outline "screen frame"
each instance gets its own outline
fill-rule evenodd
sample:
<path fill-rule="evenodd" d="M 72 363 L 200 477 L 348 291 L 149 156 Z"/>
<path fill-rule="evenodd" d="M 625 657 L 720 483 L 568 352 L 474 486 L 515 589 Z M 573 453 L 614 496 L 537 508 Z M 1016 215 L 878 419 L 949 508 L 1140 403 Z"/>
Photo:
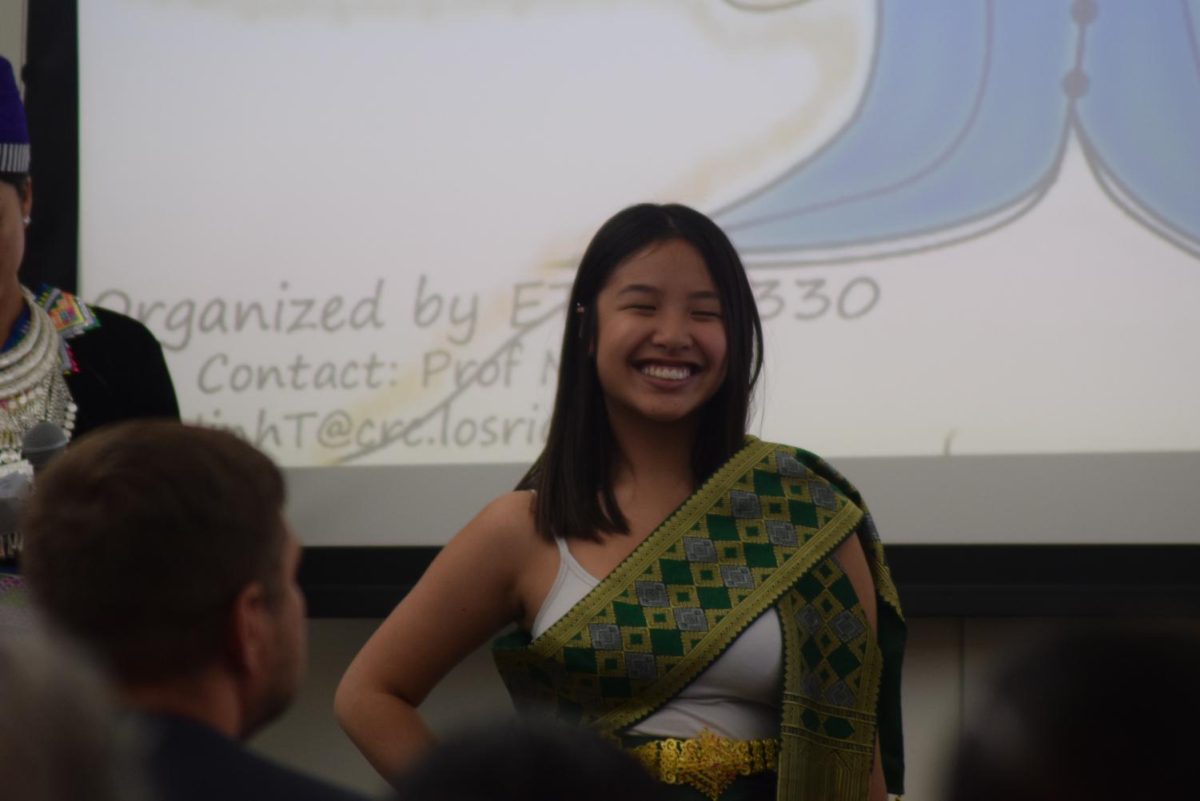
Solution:
<path fill-rule="evenodd" d="M 892 570 L 909 617 L 966 617 L 1132 615 L 1190 616 L 1200 612 L 1200 545 L 1184 542 L 1145 544 L 1004 544 L 999 542 L 915 544 L 902 541 L 887 545 Z M 26 37 L 27 63 L 23 69 L 29 125 L 34 146 L 33 176 L 36 189 L 36 218 L 31 228 L 23 277 L 28 284 L 49 283 L 73 292 L 78 284 L 79 160 L 78 45 L 76 0 L 47 0 L 29 4 Z M 301 578 L 312 617 L 383 617 L 402 598 L 439 550 L 437 545 L 389 546 L 320 546 L 305 547 Z M 289 511 L 303 538 L 311 504 L 311 472 L 289 470 L 293 499 Z M 1081 486 L 1081 494 L 1062 501 L 1077 510 L 1098 500 L 1118 507 L 1135 505 L 1102 488 Z M 1123 457 L 1167 461 L 1191 474 L 1200 454 L 1131 454 Z M 1195 520 L 1184 507 L 1159 526 L 1174 529 L 1183 520 L 1183 539 L 1195 534 Z M 514 466 L 474 466 L 489 473 L 493 481 L 504 481 Z M 935 466 L 944 481 L 953 479 L 962 463 Z M 919 486 L 945 488 L 926 477 L 902 487 Z M 909 472 L 899 459 L 889 463 L 897 476 Z M 1048 461 L 1041 468 L 1061 476 L 1060 466 Z M 1144 473 L 1125 473 L 1135 484 Z M 346 481 L 361 483 L 362 473 Z"/>

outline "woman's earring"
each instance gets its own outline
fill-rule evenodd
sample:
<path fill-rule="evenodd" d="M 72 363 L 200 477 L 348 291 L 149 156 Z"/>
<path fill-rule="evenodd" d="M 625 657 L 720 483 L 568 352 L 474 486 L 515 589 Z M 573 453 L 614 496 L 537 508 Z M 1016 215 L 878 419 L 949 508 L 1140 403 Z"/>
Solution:
<path fill-rule="evenodd" d="M 580 303 L 575 303 L 574 312 L 576 314 L 578 321 L 577 337 L 583 340 L 585 333 L 585 307 Z"/>
<path fill-rule="evenodd" d="M 26 216 L 23 218 L 23 222 L 24 226 L 28 227 L 30 225 L 31 221 L 31 216 Z"/>

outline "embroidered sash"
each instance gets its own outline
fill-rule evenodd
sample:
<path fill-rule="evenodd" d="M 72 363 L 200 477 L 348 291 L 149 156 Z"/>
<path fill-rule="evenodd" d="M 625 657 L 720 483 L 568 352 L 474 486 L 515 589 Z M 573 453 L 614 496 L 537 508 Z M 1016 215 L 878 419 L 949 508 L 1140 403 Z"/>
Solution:
<path fill-rule="evenodd" d="M 599 585 L 536 640 L 519 631 L 495 641 L 497 665 L 519 709 L 548 712 L 613 737 L 654 712 L 704 670 L 749 624 L 771 606 L 779 611 L 783 630 L 784 670 L 778 798 L 865 799 L 873 759 L 878 710 L 898 713 L 898 701 L 879 695 L 897 693 L 903 626 L 899 605 L 874 529 L 855 489 L 820 459 L 805 451 L 751 439 Z M 829 554 L 856 529 L 860 533 L 879 595 L 880 638 L 873 635 L 850 582 Z M 885 753 L 899 754 L 898 716 L 880 731 Z M 899 793 L 902 764 L 898 757 L 884 760 L 890 790 Z"/>

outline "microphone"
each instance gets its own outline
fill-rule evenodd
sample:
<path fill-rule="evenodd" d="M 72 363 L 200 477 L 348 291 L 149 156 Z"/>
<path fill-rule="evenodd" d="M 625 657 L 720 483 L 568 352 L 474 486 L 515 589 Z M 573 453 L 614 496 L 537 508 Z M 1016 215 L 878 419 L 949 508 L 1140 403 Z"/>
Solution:
<path fill-rule="evenodd" d="M 17 463 L 3 466 L 0 470 L 0 564 L 16 559 L 21 549 L 21 537 L 18 530 L 18 524 L 32 485 L 32 468 L 26 463 Z"/>
<path fill-rule="evenodd" d="M 8 562 L 16 559 L 21 551 L 22 539 L 18 524 L 35 476 L 68 445 L 69 437 L 61 427 L 48 421 L 40 421 L 30 428 L 21 439 L 21 461 L 0 467 L 0 562 Z"/>
<path fill-rule="evenodd" d="M 49 421 L 40 421 L 30 428 L 22 438 L 21 457 L 30 463 L 36 473 L 42 471 L 51 460 L 65 449 L 69 441 L 69 437 L 61 427 Z"/>

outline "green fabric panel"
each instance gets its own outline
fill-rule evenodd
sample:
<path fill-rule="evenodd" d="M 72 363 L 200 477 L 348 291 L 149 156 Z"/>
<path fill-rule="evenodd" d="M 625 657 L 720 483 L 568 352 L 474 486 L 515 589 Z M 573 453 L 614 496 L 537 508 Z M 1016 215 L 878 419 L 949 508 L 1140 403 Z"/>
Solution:
<path fill-rule="evenodd" d="M 685 585 L 690 585 L 694 583 L 690 565 L 687 561 L 663 559 L 659 562 L 662 573 L 662 579 L 666 584 Z"/>
<path fill-rule="evenodd" d="M 624 627 L 646 627 L 646 622 L 643 609 L 640 605 L 620 602 L 614 602 L 613 606 L 615 619 L 617 624 Z"/>
<path fill-rule="evenodd" d="M 811 639 L 806 639 L 801 646 L 801 653 L 807 665 L 814 666 L 820 663 L 822 656 L 819 646 Z"/>
<path fill-rule="evenodd" d="M 846 739 L 853 735 L 854 729 L 850 722 L 843 718 L 831 717 L 826 720 L 823 729 L 827 735 L 840 739 Z"/>
<path fill-rule="evenodd" d="M 564 664 L 567 670 L 573 672 L 594 673 L 598 670 L 594 651 L 590 649 L 576 648 L 563 648 Z"/>
<path fill-rule="evenodd" d="M 732 605 L 728 591 L 722 587 L 701 587 L 697 589 L 697 594 L 701 607 L 707 609 L 730 609 Z"/>
<path fill-rule="evenodd" d="M 843 575 L 832 584 L 829 589 L 832 595 L 845 607 L 850 608 L 858 604 L 859 600 L 852 584 L 848 577 Z"/>
<path fill-rule="evenodd" d="M 706 518 L 707 531 L 710 538 L 714 540 L 739 540 L 739 535 L 735 522 L 732 518 L 722 515 L 708 514 Z"/>
<path fill-rule="evenodd" d="M 840 678 L 844 678 L 848 676 L 861 665 L 861 660 L 852 653 L 848 647 L 841 645 L 831 653 L 827 659 L 828 663 L 835 671 Z"/>
<path fill-rule="evenodd" d="M 756 494 L 763 496 L 771 496 L 780 497 L 784 495 L 782 483 L 778 474 L 754 470 L 754 486 Z"/>
<path fill-rule="evenodd" d="M 796 588 L 806 600 L 811 601 L 824 590 L 823 586 L 817 578 L 810 574 L 804 574 L 796 584 Z"/>
<path fill-rule="evenodd" d="M 744 551 L 746 563 L 748 567 L 771 568 L 776 567 L 778 563 L 775 554 L 775 550 L 773 546 L 766 544 L 761 544 L 749 543 L 744 545 Z"/>
<path fill-rule="evenodd" d="M 681 656 L 684 652 L 682 640 L 679 630 L 669 630 L 651 629 L 650 631 L 653 653 L 669 656 Z"/>
<path fill-rule="evenodd" d="M 812 504 L 792 499 L 788 503 L 789 515 L 790 519 L 794 524 L 808 528 L 817 528 L 819 524 L 816 509 Z"/>

